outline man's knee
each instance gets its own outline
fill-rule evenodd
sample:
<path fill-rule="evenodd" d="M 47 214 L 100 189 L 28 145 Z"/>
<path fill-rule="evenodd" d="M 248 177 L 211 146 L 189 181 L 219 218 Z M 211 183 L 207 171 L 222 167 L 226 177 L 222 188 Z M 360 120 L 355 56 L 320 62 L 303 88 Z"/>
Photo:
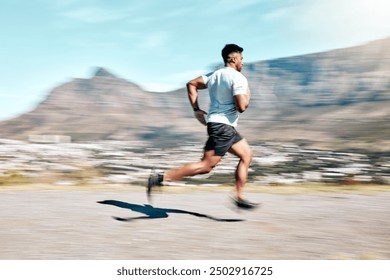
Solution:
<path fill-rule="evenodd" d="M 247 163 L 249 164 L 252 161 L 253 157 L 253 152 L 251 148 L 249 147 L 248 146 L 242 154 L 241 159 L 242 160 Z"/>
<path fill-rule="evenodd" d="M 244 160 L 245 161 L 249 164 L 251 163 L 253 158 L 253 154 L 251 153 L 249 153 Z"/>
<path fill-rule="evenodd" d="M 253 151 L 250 147 L 249 150 L 249 157 L 251 161 L 253 158 Z"/>

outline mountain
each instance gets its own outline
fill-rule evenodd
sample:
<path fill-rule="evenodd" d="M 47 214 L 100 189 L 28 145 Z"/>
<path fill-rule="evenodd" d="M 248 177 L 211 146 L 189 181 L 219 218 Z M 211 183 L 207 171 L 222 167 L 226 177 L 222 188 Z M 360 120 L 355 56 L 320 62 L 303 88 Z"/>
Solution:
<path fill-rule="evenodd" d="M 242 124 L 243 127 L 248 126 L 252 132 L 254 127 L 261 139 L 280 140 L 305 140 L 327 143 L 331 148 L 335 144 L 341 146 L 389 149 L 390 139 L 390 63 L 390 38 L 369 42 L 364 45 L 318 53 L 251 63 L 245 65 L 245 74 L 250 82 L 252 90 L 256 93 L 253 98 L 251 107 L 245 120 L 249 122 L 258 121 L 257 125 Z M 258 108 L 262 108 L 259 115 Z"/>
<path fill-rule="evenodd" d="M 354 47 L 298 56 L 249 63 L 245 64 L 243 73 L 248 79 L 251 88 L 252 98 L 250 108 L 241 116 L 239 130 L 251 141 L 275 140 L 280 141 L 296 141 L 329 145 L 356 147 L 389 147 L 390 131 L 389 127 L 390 109 L 390 37 Z M 90 79 L 74 79 L 53 89 L 46 98 L 32 111 L 13 119 L 0 123 L 0 138 L 26 139 L 33 134 L 51 134 L 70 135 L 74 141 L 108 139 L 153 141 L 154 145 L 163 145 L 167 142 L 197 141 L 206 139 L 205 130 L 192 116 L 185 88 L 165 93 L 149 92 L 129 81 L 119 77 L 102 68 L 97 68 Z M 200 103 L 202 108 L 206 109 L 208 105 L 206 90 L 200 93 Z"/>
<path fill-rule="evenodd" d="M 74 141 L 109 139 L 146 140 L 157 138 L 176 138 L 178 133 L 174 127 L 183 123 L 184 129 L 196 124 L 193 119 L 188 118 L 189 114 L 185 112 L 184 108 L 189 109 L 186 93 L 182 90 L 168 93 L 146 92 L 137 85 L 124 79 L 120 78 L 103 68 L 97 68 L 94 75 L 88 79 L 75 79 L 53 89 L 43 102 L 42 102 L 32 111 L 10 120 L 0 123 L 1 134 L 0 138 L 27 139 L 29 135 L 42 134 L 70 135 Z"/>
<path fill-rule="evenodd" d="M 390 100 L 389 90 L 390 86 L 390 67 L 388 61 L 390 57 L 390 39 L 380 40 L 361 46 L 313 54 L 257 62 L 246 65 L 247 75 L 259 92 L 268 92 L 276 94 L 279 101 L 301 106 L 336 105 L 346 105 L 366 101 L 381 101 Z"/>

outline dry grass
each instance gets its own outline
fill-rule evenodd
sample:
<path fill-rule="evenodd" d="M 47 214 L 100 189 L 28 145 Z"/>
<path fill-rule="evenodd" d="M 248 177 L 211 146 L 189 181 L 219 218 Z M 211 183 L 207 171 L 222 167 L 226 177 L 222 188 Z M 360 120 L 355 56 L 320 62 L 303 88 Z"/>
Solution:
<path fill-rule="evenodd" d="M 114 184 L 106 183 L 101 179 L 105 176 L 99 171 L 92 168 L 86 168 L 81 170 L 65 173 L 54 173 L 42 174 L 38 177 L 28 178 L 24 176 L 22 172 L 14 171 L 3 174 L 0 178 L 0 191 L 5 190 L 94 190 L 139 191 L 143 192 L 145 186 L 140 182 L 137 184 Z M 390 191 L 390 185 L 353 183 L 351 184 L 345 183 L 335 184 L 319 183 L 264 185 L 254 183 L 248 183 L 245 188 L 245 192 L 256 192 L 278 194 L 302 194 L 325 193 L 367 194 L 372 194 Z M 215 185 L 190 184 L 182 186 L 169 185 L 158 190 L 165 193 L 177 193 L 197 191 L 214 192 L 233 192 L 234 188 L 233 184 L 227 185 Z"/>

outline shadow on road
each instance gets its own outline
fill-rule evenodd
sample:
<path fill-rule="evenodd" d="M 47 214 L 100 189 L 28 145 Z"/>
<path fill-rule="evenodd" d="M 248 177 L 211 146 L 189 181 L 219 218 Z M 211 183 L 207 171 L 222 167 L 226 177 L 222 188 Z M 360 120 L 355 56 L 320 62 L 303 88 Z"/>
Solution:
<path fill-rule="evenodd" d="M 169 217 L 168 213 L 185 214 L 208 219 L 220 222 L 235 222 L 246 221 L 242 219 L 228 219 L 218 218 L 208 215 L 195 212 L 188 211 L 177 209 L 161 208 L 157 208 L 147 204 L 141 205 L 129 203 L 124 202 L 115 200 L 105 200 L 103 201 L 98 201 L 97 203 L 110 205 L 118 207 L 132 210 L 132 211 L 144 214 L 146 216 L 132 217 L 128 218 L 112 217 L 116 220 L 126 222 L 135 220 L 140 219 L 156 219 L 167 218 Z"/>

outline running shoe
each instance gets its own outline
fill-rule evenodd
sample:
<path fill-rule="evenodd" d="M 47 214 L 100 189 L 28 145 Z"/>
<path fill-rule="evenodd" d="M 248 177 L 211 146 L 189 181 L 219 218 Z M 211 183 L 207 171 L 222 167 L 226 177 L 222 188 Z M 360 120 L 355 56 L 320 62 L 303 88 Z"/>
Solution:
<path fill-rule="evenodd" d="M 164 175 L 153 173 L 155 174 L 151 174 L 148 179 L 147 190 L 147 196 L 150 198 L 152 191 L 153 188 L 157 186 L 162 186 L 163 176 Z"/>
<path fill-rule="evenodd" d="M 249 201 L 245 199 L 235 197 L 233 200 L 234 204 L 239 208 L 248 210 L 252 210 L 256 208 L 261 204 L 258 203 L 254 203 Z"/>

